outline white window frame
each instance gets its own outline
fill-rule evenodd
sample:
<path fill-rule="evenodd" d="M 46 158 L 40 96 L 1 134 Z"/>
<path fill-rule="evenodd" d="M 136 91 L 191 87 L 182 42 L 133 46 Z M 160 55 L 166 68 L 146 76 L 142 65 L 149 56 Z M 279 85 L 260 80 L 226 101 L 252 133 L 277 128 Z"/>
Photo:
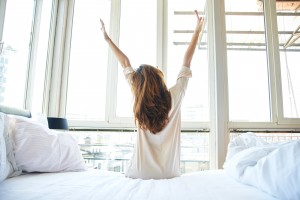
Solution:
<path fill-rule="evenodd" d="M 274 103 L 275 101 L 277 104 L 277 108 L 278 109 L 274 108 L 274 114 L 277 110 L 277 120 L 274 120 L 277 125 L 281 127 L 286 127 L 288 124 L 289 128 L 292 128 L 299 129 L 300 127 L 300 118 L 292 118 L 284 117 L 283 97 L 282 88 L 281 73 L 280 60 L 280 56 L 279 49 L 277 48 L 272 48 L 272 45 L 269 50 L 271 55 L 273 55 L 274 56 L 269 59 L 271 63 L 271 61 L 274 60 L 274 64 L 275 84 L 271 84 L 276 86 L 276 95 L 274 98 Z M 277 18 L 276 5 L 276 1 L 272 0 L 266 0 L 265 4 L 267 4 L 267 9 L 269 6 L 269 9 L 265 11 L 267 13 L 266 17 L 267 24 L 272 27 L 273 27 L 273 31 L 270 31 L 270 35 L 269 36 L 270 40 L 272 40 L 274 47 L 278 47 L 279 45 L 278 35 Z M 275 98 L 277 99 L 277 102 L 276 102 Z"/>
<path fill-rule="evenodd" d="M 129 117 L 120 117 L 116 116 L 117 99 L 117 82 L 118 77 L 116 76 L 117 72 L 118 62 L 114 55 L 109 50 L 108 61 L 108 66 L 110 66 L 107 70 L 107 81 L 106 104 L 105 121 L 95 121 L 73 120 L 69 120 L 69 126 L 76 128 L 90 128 L 99 129 L 99 127 L 106 128 L 124 128 L 135 129 L 133 118 Z M 167 8 L 168 0 L 157 0 L 157 54 L 156 58 L 157 66 L 166 66 L 166 61 L 167 45 Z M 61 33 L 56 31 L 56 37 L 65 37 L 62 41 L 64 43 L 64 47 L 58 50 L 55 44 L 54 48 L 56 48 L 55 52 L 66 50 L 64 52 L 64 57 L 54 55 L 53 62 L 56 62 L 55 66 L 59 66 L 58 60 L 63 60 L 63 72 L 67 75 L 69 63 L 69 47 L 71 40 L 73 9 L 75 0 L 64 0 L 69 8 L 63 11 L 68 13 L 67 19 L 62 23 L 56 25 L 60 30 L 62 26 L 66 27 L 65 33 L 66 37 Z M 56 94 L 52 94 L 53 97 L 49 104 L 49 114 L 56 116 L 65 116 L 66 99 L 65 95 L 67 90 L 67 78 L 62 78 L 62 87 L 55 87 Z M 121 0 L 111 0 L 111 9 L 110 26 L 109 34 L 113 41 L 118 45 L 119 41 L 119 37 L 121 6 Z M 186 129 L 198 129 L 209 130 L 209 122 L 183 122 L 182 126 Z M 52 69 L 52 74 L 54 74 L 59 69 Z M 60 102 L 58 99 L 59 94 L 62 96 Z M 54 91 L 52 85 L 50 90 Z M 159 19 L 163 16 L 163 20 Z M 57 92 L 62 89 L 64 91 Z M 50 83 L 56 85 L 56 83 Z M 52 78 L 51 80 L 56 80 Z M 60 108 L 57 106 L 60 105 Z"/>
<path fill-rule="evenodd" d="M 34 13 L 32 24 L 32 32 L 30 40 L 31 40 L 31 44 L 29 54 L 29 60 L 26 85 L 25 94 L 25 108 L 30 109 L 31 111 L 32 106 L 33 88 L 35 72 L 36 65 L 36 61 L 37 57 L 36 58 L 38 41 L 40 27 L 42 10 L 42 1 L 40 0 L 35 0 Z"/>
<path fill-rule="evenodd" d="M 73 1 L 63 0 L 55 0 L 54 5 L 53 20 L 56 26 L 50 26 L 56 28 L 51 31 L 50 40 L 49 45 L 52 50 L 49 54 L 50 59 L 48 61 L 46 84 L 45 101 L 45 112 L 51 117 L 65 117 L 66 94 L 67 88 L 68 67 L 66 67 L 68 62 L 69 49 L 70 45 L 67 39 L 71 37 L 71 32 L 66 31 L 72 26 L 70 14 L 68 16 L 68 12 L 72 14 L 72 6 Z"/>
<path fill-rule="evenodd" d="M 228 121 L 229 129 L 233 130 L 252 131 L 258 130 L 263 131 L 300 131 L 300 118 L 287 118 L 283 116 L 283 106 L 281 78 L 280 63 L 280 58 L 278 46 L 279 46 L 278 35 L 277 21 L 276 4 L 276 0 L 264 0 L 264 14 L 265 22 L 266 40 L 267 54 L 269 74 L 270 101 L 271 121 L 269 122 L 242 122 Z"/>
<path fill-rule="evenodd" d="M 26 82 L 24 98 L 24 108 L 27 109 L 31 110 L 32 106 L 33 87 L 34 81 L 35 72 L 36 64 L 36 53 L 38 45 L 38 40 L 40 27 L 42 10 L 43 0 L 31 0 L 34 1 L 34 13 L 32 21 L 31 29 L 30 48 L 28 58 Z M 0 0 L 0 41 L 2 41 L 4 25 L 5 21 L 5 15 L 7 0 Z M 48 101 L 44 99 L 43 107 L 43 111 L 46 113 L 47 112 L 46 105 Z M 48 47 L 48 53 L 47 62 L 48 64 L 48 60 L 51 55 L 51 53 L 49 57 L 50 52 Z M 51 0 L 53 4 L 59 0 Z M 53 31 L 54 27 L 51 24 L 52 30 L 52 34 L 50 35 L 53 35 Z M 45 87 L 44 90 L 46 91 L 50 90 Z M 45 81 L 47 81 L 47 77 L 45 77 Z M 53 23 L 52 21 L 51 19 L 51 23 Z M 51 43 L 51 39 L 49 43 Z"/>
<path fill-rule="evenodd" d="M 207 24 L 209 32 L 208 37 L 208 55 L 209 71 L 210 103 L 210 122 L 182 122 L 182 129 L 187 130 L 197 130 L 210 131 L 210 169 L 221 168 L 225 158 L 227 146 L 229 139 L 229 130 L 235 130 L 252 131 L 258 130 L 262 131 L 300 131 L 300 118 L 285 118 L 283 112 L 283 106 L 280 63 L 278 34 L 277 25 L 276 0 L 264 0 L 264 13 L 266 32 L 267 55 L 269 71 L 270 102 L 271 118 L 271 122 L 241 122 L 229 121 L 228 100 L 228 93 L 226 39 L 225 14 L 225 0 L 217 1 L 211 1 L 207 0 Z M 52 22 L 50 38 L 45 82 L 44 103 L 44 112 L 49 116 L 60 117 L 64 117 L 66 113 L 67 91 L 69 65 L 69 61 L 74 5 L 75 0 L 53 0 Z M 115 115 L 116 112 L 117 72 L 118 61 L 110 51 L 107 62 L 109 67 L 107 73 L 107 101 L 105 121 L 91 121 L 69 120 L 70 127 L 96 129 L 104 128 L 111 129 L 136 129 L 132 118 L 122 118 Z M 168 0 L 157 0 L 157 66 L 167 66 L 166 53 L 167 55 L 168 4 Z M 120 21 L 121 0 L 111 0 L 111 7 L 114 11 L 111 15 L 110 28 L 109 32 L 111 37 L 118 46 Z M 25 108 L 31 109 L 31 104 L 32 82 L 34 74 L 35 52 L 35 43 L 33 42 L 29 69 L 28 80 L 27 97 L 25 102 Z M 0 0 L 0 40 L 2 39 L 5 11 L 6 4 L 7 0 Z M 35 25 L 33 30 L 32 41 L 35 41 L 38 29 L 39 19 L 35 19 Z M 41 1 L 37 0 L 36 9 L 36 17 L 42 9 L 40 5 Z"/>
<path fill-rule="evenodd" d="M 216 3 L 215 1 L 207 1 L 207 7 L 208 11 L 207 16 L 208 30 L 210 34 L 208 34 L 208 41 L 209 45 L 207 45 L 209 49 L 209 71 L 210 103 L 210 128 L 209 145 L 210 169 L 221 169 L 226 158 L 227 146 L 229 139 L 229 135 L 228 122 L 229 118 L 228 101 L 228 91 L 227 68 L 226 38 L 225 11 L 224 1 Z"/>
<path fill-rule="evenodd" d="M 281 75 L 280 56 L 279 49 L 277 48 L 279 45 L 278 35 L 277 18 L 276 5 L 276 1 L 272 0 L 265 0 L 265 14 L 267 27 L 271 30 L 267 32 L 268 43 L 269 49 L 268 47 L 269 62 L 271 81 L 271 86 L 272 108 L 272 122 L 278 127 L 286 129 L 286 128 L 295 129 L 300 129 L 300 118 L 290 118 L 284 117 L 283 106 L 283 99 Z"/>
<path fill-rule="evenodd" d="M 4 25 L 5 15 L 6 4 L 6 0 L 0 0 L 0 42 L 2 42 L 3 32 Z"/>

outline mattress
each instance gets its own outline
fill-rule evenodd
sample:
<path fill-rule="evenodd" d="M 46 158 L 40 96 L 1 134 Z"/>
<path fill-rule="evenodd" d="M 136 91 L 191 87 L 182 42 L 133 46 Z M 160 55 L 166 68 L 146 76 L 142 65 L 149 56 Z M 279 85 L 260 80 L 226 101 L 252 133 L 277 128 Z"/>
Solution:
<path fill-rule="evenodd" d="M 7 179 L 0 184 L 0 200 L 44 200 L 84 200 L 92 199 L 123 200 L 158 200 L 162 199 L 171 200 L 239 200 L 274 200 L 277 199 L 253 187 L 239 183 L 227 175 L 224 170 L 216 170 L 202 171 L 183 175 L 179 177 L 171 179 L 153 180 L 154 179 L 147 180 L 126 178 L 123 174 L 106 171 L 94 170 L 86 170 L 88 171 L 76 172 L 46 173 L 31 173 Z"/>

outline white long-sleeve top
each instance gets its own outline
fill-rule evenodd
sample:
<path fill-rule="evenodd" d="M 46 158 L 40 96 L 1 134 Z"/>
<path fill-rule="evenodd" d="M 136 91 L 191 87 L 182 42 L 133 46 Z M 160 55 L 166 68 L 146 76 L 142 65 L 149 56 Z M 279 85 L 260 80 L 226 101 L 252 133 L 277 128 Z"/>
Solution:
<path fill-rule="evenodd" d="M 150 179 L 165 179 L 180 176 L 180 144 L 181 122 L 181 105 L 188 84 L 188 80 L 192 75 L 190 68 L 183 66 L 180 71 L 175 85 L 169 89 L 171 94 L 172 104 L 169 114 L 169 121 L 162 131 L 155 134 L 152 133 L 148 130 L 137 129 L 137 139 L 132 158 L 125 173 L 125 176 L 133 178 Z M 130 67 L 126 67 L 123 72 L 126 78 L 130 85 L 134 70 Z"/>

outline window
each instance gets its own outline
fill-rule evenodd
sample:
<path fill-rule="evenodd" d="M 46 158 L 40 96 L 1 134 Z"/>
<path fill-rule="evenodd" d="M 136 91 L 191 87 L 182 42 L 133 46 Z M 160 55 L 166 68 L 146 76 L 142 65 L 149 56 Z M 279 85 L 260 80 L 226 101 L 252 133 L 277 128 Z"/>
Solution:
<path fill-rule="evenodd" d="M 271 121 L 269 93 L 269 79 L 266 47 L 264 18 L 263 7 L 258 5 L 256 0 L 246 0 L 242 1 L 236 0 L 225 0 L 226 29 L 227 41 L 228 80 L 229 90 L 229 118 L 231 121 L 254 122 L 266 122 Z"/>
<path fill-rule="evenodd" d="M 206 1 L 193 0 L 183 1 L 176 0 L 168 2 L 168 43 L 167 50 L 168 48 L 167 63 L 167 75 L 169 88 L 170 87 L 175 84 L 178 73 L 182 65 L 184 54 L 190 41 L 195 27 L 196 21 L 194 10 L 197 9 L 200 15 L 205 15 L 206 10 L 205 9 Z M 204 33 L 199 40 L 200 43 L 194 54 L 191 66 L 193 77 L 189 80 L 189 84 L 182 107 L 182 121 L 209 121 L 209 95 L 208 84 L 207 39 L 207 30 L 205 26 Z"/>
<path fill-rule="evenodd" d="M 69 74 L 67 98 L 66 116 L 70 119 L 91 120 L 99 120 L 104 121 L 105 117 L 106 95 L 106 80 L 108 64 L 108 47 L 103 38 L 100 28 L 100 19 L 101 17 L 104 21 L 108 32 L 110 28 L 110 8 L 111 2 L 107 0 L 92 0 L 88 1 L 82 0 L 76 0 L 74 8 L 70 59 L 69 64 Z"/>
<path fill-rule="evenodd" d="M 280 50 L 280 57 L 281 75 L 282 87 L 283 109 L 283 116 L 286 118 L 300 118 L 300 78 L 299 80 L 300 72 L 299 62 L 300 50 L 300 14 L 299 12 L 300 2 L 289 3 L 287 2 L 276 2 L 277 18 L 279 38 Z"/>
<path fill-rule="evenodd" d="M 26 0 L 21 2 L 16 0 L 7 0 L 6 3 L 2 4 L 4 9 L 1 8 L 0 12 L 5 11 L 4 26 L 0 27 L 3 32 L 3 51 L 0 58 L 0 65 L 2 69 L 1 78 L 1 86 L 3 89 L 0 95 L 1 97 L 1 103 L 11 106 L 29 109 L 33 112 L 42 112 L 45 75 L 47 56 L 50 24 L 52 5 L 52 1 Z"/>
<path fill-rule="evenodd" d="M 12 106 L 17 107 L 23 107 L 25 98 L 28 65 L 29 61 L 29 54 L 31 50 L 31 35 L 33 18 L 34 16 L 35 4 L 33 0 L 26 0 L 22 1 L 14 0 L 7 0 L 6 5 L 4 26 L 3 29 L 3 36 L 2 40 L 4 41 L 3 51 L 1 56 L 4 61 L 1 65 L 3 65 L 5 69 L 5 73 L 2 73 L 1 75 L 5 81 L 0 83 L 4 88 L 5 86 L 5 91 L 1 95 L 1 103 Z"/>
<path fill-rule="evenodd" d="M 195 8 L 203 15 L 205 11 L 205 1 L 189 0 L 186 7 L 187 2 L 173 1 L 167 3 L 171 8 L 163 7 L 164 3 L 150 0 L 92 1 L 75 0 L 73 14 L 71 46 L 70 52 L 68 90 L 66 112 L 68 119 L 74 123 L 76 128 L 79 124 L 83 126 L 94 125 L 101 130 L 96 131 L 88 130 L 74 131 L 80 138 L 79 144 L 87 164 L 94 168 L 111 170 L 123 172 L 129 159 L 130 159 L 135 141 L 135 131 L 124 129 L 124 127 L 134 128 L 132 107 L 133 99 L 130 89 L 124 77 L 122 68 L 115 57 L 110 51 L 100 32 L 99 17 L 103 19 L 111 38 L 129 58 L 133 68 L 137 68 L 141 64 L 149 64 L 158 67 L 164 71 L 168 86 L 174 85 L 181 66 L 183 57 L 192 36 L 196 23 L 196 18 L 193 11 Z M 185 98 L 185 103 L 182 114 L 184 120 L 188 122 L 205 122 L 209 121 L 207 42 L 206 29 L 201 41 L 195 53 L 192 65 L 193 77 L 189 83 L 189 90 Z M 181 169 L 183 173 L 188 172 L 209 169 L 209 132 L 182 131 L 182 150 Z M 164 22 L 168 18 L 168 23 L 173 28 L 166 28 Z M 168 42 L 164 42 L 163 38 L 168 38 Z M 164 15 L 169 12 L 169 17 Z M 162 63 L 167 63 L 166 67 Z"/>
<path fill-rule="evenodd" d="M 136 138 L 136 132 L 127 131 L 123 132 L 95 131 L 96 132 L 84 131 L 75 131 L 71 133 L 76 135 L 78 139 L 80 148 L 84 159 L 88 167 L 95 169 L 106 170 L 120 172 L 125 172 L 132 155 Z M 209 169 L 208 149 L 209 149 L 208 144 L 209 133 L 198 133 L 182 132 L 181 135 L 182 139 L 181 146 L 181 157 L 180 168 L 182 173 L 185 173 Z"/>
<path fill-rule="evenodd" d="M 110 130 L 109 135 L 119 138 L 116 131 L 134 132 L 132 106 L 133 98 L 129 87 L 126 82 L 121 68 L 102 37 L 99 20 L 103 18 L 107 30 L 114 41 L 129 58 L 134 69 L 141 64 L 150 64 L 163 70 L 169 87 L 175 84 L 182 62 L 183 57 L 195 27 L 196 19 L 193 12 L 195 8 L 208 20 L 200 39 L 192 63 L 193 76 L 190 80 L 182 107 L 182 145 L 183 149 L 182 158 L 205 166 L 223 158 L 222 151 L 226 144 L 227 128 L 234 132 L 256 129 L 269 131 L 275 129 L 289 129 L 281 134 L 300 129 L 300 81 L 299 77 L 300 25 L 299 3 L 267 0 L 229 0 L 213 1 L 197 0 L 173 1 L 133 0 L 68 0 L 64 1 L 18 0 L 0 0 L 0 18 L 0 30 L 0 38 L 4 43 L 3 52 L 0 57 L 0 102 L 16 107 L 28 107 L 34 112 L 40 112 L 45 107 L 49 115 L 66 115 L 72 127 L 101 128 L 101 131 Z M 216 75 L 228 81 L 228 95 L 226 86 L 219 88 L 221 81 L 212 80 Z M 214 71 L 227 66 L 228 78 L 219 73 Z M 229 100 L 229 121 L 227 117 L 227 96 Z M 215 67 L 227 57 L 227 62 Z M 225 104 L 218 104 L 220 99 L 224 100 Z M 225 44 L 228 51 L 222 50 Z M 185 164 L 184 170 L 189 170 Z M 215 34 L 208 34 L 210 30 Z M 58 85 L 62 88 L 52 87 Z M 218 43 L 213 43 L 216 38 Z M 208 40 L 212 42 L 209 46 Z"/>
<path fill-rule="evenodd" d="M 133 68 L 138 68 L 140 64 L 149 64 L 158 67 L 163 70 L 167 78 L 167 83 L 169 87 L 175 84 L 177 75 L 180 69 L 183 57 L 195 27 L 196 19 L 194 12 L 195 7 L 202 16 L 205 12 L 205 0 L 201 1 L 191 0 L 187 3 L 178 1 L 169 2 L 170 9 L 166 9 L 161 13 L 162 5 L 156 1 L 148 0 L 143 1 L 133 0 L 126 0 L 118 2 L 102 1 L 88 1 L 76 0 L 74 8 L 69 72 L 67 106 L 67 118 L 75 120 L 89 120 L 106 121 L 108 126 L 127 123 L 132 127 L 133 114 L 132 109 L 133 97 L 127 82 L 124 77 L 122 68 L 113 55 L 109 57 L 107 45 L 101 37 L 99 18 L 103 17 L 107 29 L 112 39 L 128 57 Z M 193 77 L 190 81 L 188 91 L 185 98 L 182 115 L 184 121 L 205 122 L 209 121 L 208 73 L 206 31 L 195 53 L 193 61 Z M 169 29 L 159 25 L 164 23 L 163 12 L 170 12 L 168 24 Z M 162 45 L 164 36 L 168 34 L 168 43 Z M 115 14 L 110 16 L 110 8 Z M 114 24 L 109 29 L 109 22 Z M 162 65 L 167 62 L 167 66 Z"/>
<path fill-rule="evenodd" d="M 140 64 L 149 64 L 156 67 L 157 61 L 156 55 L 157 49 L 156 41 L 157 39 L 157 12 L 156 1 L 150 0 L 138 1 L 140 0 L 122 0 L 121 5 L 120 33 L 120 39 L 119 46 L 124 53 L 129 57 L 131 64 L 133 68 L 138 68 Z M 116 116 L 121 117 L 133 117 L 133 113 L 132 109 L 133 103 L 133 98 L 131 93 L 130 88 L 124 77 L 122 69 L 120 65 L 118 67 L 117 101 Z M 137 21 L 137 17 L 139 18 Z"/>
<path fill-rule="evenodd" d="M 32 101 L 32 106 L 31 111 L 34 113 L 42 113 L 43 111 L 43 105 L 45 74 L 47 64 L 48 46 L 50 33 L 51 17 L 52 5 L 52 1 L 48 0 L 46 1 L 40 1 L 37 3 L 42 3 L 42 5 L 40 5 L 41 11 L 40 16 L 40 20 L 36 20 L 38 24 L 39 22 L 38 38 L 36 50 L 36 60 L 34 74 L 33 94 Z"/>

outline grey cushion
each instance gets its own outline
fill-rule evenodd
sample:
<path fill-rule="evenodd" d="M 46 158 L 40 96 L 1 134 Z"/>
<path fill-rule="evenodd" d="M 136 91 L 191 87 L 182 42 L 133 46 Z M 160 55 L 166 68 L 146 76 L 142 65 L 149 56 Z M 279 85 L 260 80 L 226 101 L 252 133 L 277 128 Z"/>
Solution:
<path fill-rule="evenodd" d="M 12 107 L 0 104 L 0 112 L 2 112 L 6 114 L 9 114 L 21 116 L 29 118 L 31 118 L 31 112 L 28 110 L 17 108 Z"/>

